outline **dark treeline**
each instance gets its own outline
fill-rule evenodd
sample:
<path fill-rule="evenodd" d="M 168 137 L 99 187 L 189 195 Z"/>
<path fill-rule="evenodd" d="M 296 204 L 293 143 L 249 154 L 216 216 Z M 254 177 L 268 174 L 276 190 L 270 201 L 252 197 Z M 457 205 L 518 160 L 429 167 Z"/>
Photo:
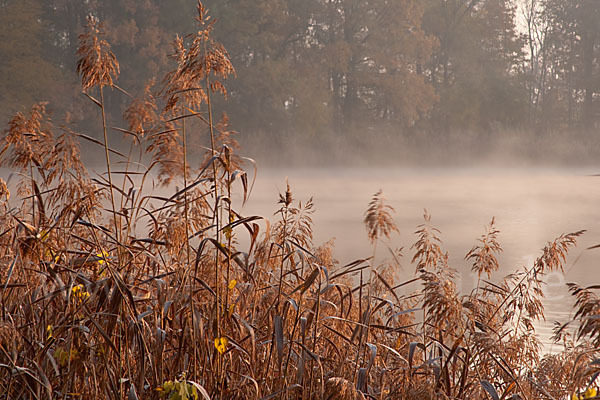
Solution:
<path fill-rule="evenodd" d="M 342 138 L 351 141 L 374 135 L 405 138 L 424 136 L 440 139 L 458 133 L 478 137 L 508 130 L 526 131 L 538 136 L 556 132 L 593 132 L 600 124 L 600 4 L 598 0 L 346 0 L 213 0 L 205 2 L 214 18 L 220 20 L 214 35 L 228 49 L 238 77 L 228 82 L 229 100 L 216 106 L 229 114 L 232 127 L 257 142 L 283 146 L 287 140 L 306 141 Z M 92 108 L 80 95 L 75 72 L 77 38 L 90 12 L 105 22 L 107 37 L 123 68 L 117 84 L 136 97 L 156 77 L 155 90 L 161 89 L 160 78 L 170 65 L 171 44 L 175 36 L 193 32 L 194 0 L 87 0 L 0 0 L 0 116 L 4 122 L 21 106 L 48 99 L 56 120 L 68 110 L 71 121 L 78 122 Z M 115 114 L 129 99 L 123 93 L 113 92 L 108 101 Z"/>

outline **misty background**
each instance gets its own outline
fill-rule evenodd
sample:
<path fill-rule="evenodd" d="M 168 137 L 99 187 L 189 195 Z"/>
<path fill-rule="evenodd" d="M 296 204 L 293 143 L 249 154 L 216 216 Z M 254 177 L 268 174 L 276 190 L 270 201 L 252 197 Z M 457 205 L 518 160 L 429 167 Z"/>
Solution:
<path fill-rule="evenodd" d="M 215 98 L 216 115 L 227 112 L 231 129 L 237 131 L 243 154 L 257 159 L 263 165 L 422 165 L 490 163 L 497 164 L 532 163 L 544 165 L 595 165 L 600 151 L 600 0 L 371 0 L 211 0 L 204 3 L 216 21 L 214 36 L 228 51 L 238 76 L 225 82 L 229 92 L 228 99 Z M 195 31 L 195 0 L 0 0 L 0 118 L 5 128 L 10 116 L 38 101 L 48 101 L 55 123 L 69 122 L 74 129 L 94 137 L 101 137 L 94 117 L 98 109 L 82 95 L 78 78 L 75 72 L 77 40 L 90 13 L 104 21 L 107 38 L 122 68 L 117 85 L 133 96 L 140 96 L 152 80 L 151 90 L 160 91 L 162 76 L 172 67 L 173 39 Z M 116 89 L 107 95 L 109 125 L 123 126 L 121 114 L 132 98 Z"/>

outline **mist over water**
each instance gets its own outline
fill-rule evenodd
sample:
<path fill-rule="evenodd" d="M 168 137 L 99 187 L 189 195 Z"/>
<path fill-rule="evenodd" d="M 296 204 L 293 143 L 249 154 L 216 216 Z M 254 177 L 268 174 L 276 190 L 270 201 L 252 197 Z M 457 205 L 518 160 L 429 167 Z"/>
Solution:
<path fill-rule="evenodd" d="M 505 129 L 476 132 L 457 130 L 446 134 L 418 132 L 410 134 L 400 131 L 388 132 L 376 126 L 359 134 L 331 134 L 314 137 L 300 130 L 284 137 L 259 137 L 242 129 L 236 137 L 242 145 L 241 154 L 256 159 L 260 168 L 315 168 L 346 167 L 353 169 L 379 167 L 414 169 L 422 168 L 499 169 L 529 168 L 538 169 L 588 169 L 593 173 L 599 171 L 598 164 L 600 153 L 600 139 L 595 131 L 549 131 L 540 133 L 530 129 L 513 130 Z"/>
<path fill-rule="evenodd" d="M 493 283 L 525 266 L 531 267 L 545 245 L 563 233 L 587 230 L 567 259 L 564 274 L 559 272 L 550 273 L 546 280 L 545 323 L 539 324 L 537 331 L 547 350 L 553 349 L 549 339 L 554 321 L 568 322 L 573 303 L 566 286 L 567 281 L 584 285 L 600 283 L 600 275 L 597 269 L 599 250 L 585 250 L 589 247 L 600 243 L 600 208 L 596 206 L 600 197 L 600 177 L 594 176 L 595 168 L 419 168 L 271 168 L 259 171 L 250 202 L 244 208 L 244 215 L 260 215 L 270 219 L 277 208 L 278 193 L 285 191 L 285 178 L 289 180 L 295 201 L 305 201 L 313 196 L 316 210 L 313 216 L 315 246 L 335 238 L 335 256 L 342 265 L 372 254 L 363 221 L 364 213 L 373 194 L 382 189 L 389 205 L 395 208 L 395 220 L 400 230 L 386 245 L 379 247 L 377 262 L 391 257 L 386 247 L 394 249 L 403 247 L 402 269 L 397 272 L 397 283 L 414 278 L 415 268 L 410 262 L 414 253 L 410 248 L 416 240 L 414 232 L 423 221 L 424 207 L 431 215 L 432 225 L 441 230 L 442 248 L 449 253 L 449 264 L 458 271 L 457 288 L 465 294 L 477 284 L 477 276 L 471 272 L 471 264 L 463 258 L 485 231 L 493 216 L 500 233 L 498 238 L 503 250 L 499 257 L 500 268 L 492 278 Z"/>

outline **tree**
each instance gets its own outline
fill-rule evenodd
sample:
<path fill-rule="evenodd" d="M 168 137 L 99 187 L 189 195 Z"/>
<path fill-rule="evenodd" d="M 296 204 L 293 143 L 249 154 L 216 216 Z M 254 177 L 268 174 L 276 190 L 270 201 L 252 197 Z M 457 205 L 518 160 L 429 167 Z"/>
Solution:
<path fill-rule="evenodd" d="M 251 2 L 236 0 L 207 1 L 208 8 L 219 22 L 219 29 L 215 31 L 216 37 L 228 49 L 238 77 L 229 83 L 230 94 L 226 108 L 229 112 L 233 126 L 254 136 L 268 137 L 273 140 L 282 140 L 295 132 L 302 132 L 312 138 L 322 127 L 328 125 L 325 105 L 327 92 L 321 65 L 313 48 L 312 31 L 318 3 L 313 0 L 262 0 Z"/>
<path fill-rule="evenodd" d="M 254 132 L 263 130 L 278 136 L 286 132 L 300 132 L 309 137 L 319 133 L 337 132 L 346 135 L 370 127 L 392 126 L 397 127 L 412 126 L 419 117 L 428 111 L 436 98 L 432 87 L 419 72 L 418 65 L 426 62 L 435 43 L 433 38 L 425 34 L 421 28 L 422 6 L 419 0 L 374 0 L 370 1 L 342 0 L 263 0 L 250 4 L 236 0 L 209 2 L 214 15 L 222 22 L 217 35 L 229 50 L 239 78 L 231 84 L 232 123 Z"/>
<path fill-rule="evenodd" d="M 326 18 L 320 26 L 323 31 L 321 35 L 323 52 L 327 54 L 328 79 L 330 83 L 331 103 L 335 124 L 345 130 L 362 128 L 387 122 L 397 127 L 411 127 L 419 117 L 428 111 L 435 100 L 433 89 L 420 72 L 419 67 L 428 60 L 435 45 L 434 38 L 425 34 L 421 28 L 421 20 L 423 13 L 422 2 L 407 0 L 396 1 L 380 0 L 375 1 L 331 0 L 326 3 Z"/>
<path fill-rule="evenodd" d="M 41 101 L 48 100 L 52 101 L 51 108 L 60 109 L 63 104 L 70 94 L 67 75 L 62 68 L 51 61 L 52 42 L 48 40 L 50 31 L 48 23 L 44 18 L 43 7 L 43 1 L 35 0 L 9 0 L 0 4 L 0 63 L 0 99 L 0 121 L 6 122 L 8 117 L 23 106 L 28 106 Z"/>
<path fill-rule="evenodd" d="M 546 90 L 546 85 L 548 78 L 548 70 L 547 66 L 548 56 L 548 33 L 551 26 L 549 20 L 543 16 L 542 0 L 528 0 L 523 4 L 522 11 L 523 17 L 526 24 L 526 34 L 525 38 L 527 46 L 527 52 L 525 60 L 524 69 L 526 72 L 526 84 L 529 96 L 529 126 L 539 126 L 542 121 L 540 110 L 540 106 Z"/>
<path fill-rule="evenodd" d="M 555 0 L 547 0 L 544 4 L 544 13 L 551 23 L 549 34 L 550 43 L 552 47 L 551 62 L 548 67 L 554 72 L 554 76 L 563 88 L 560 98 L 564 109 L 565 97 L 569 120 L 579 120 L 582 128 L 587 129 L 593 128 L 597 122 L 598 116 L 595 108 L 596 94 L 600 92 L 600 63 L 599 59 L 600 45 L 600 3 L 592 0 L 577 0 L 566 2 Z"/>
<path fill-rule="evenodd" d="M 472 130 L 478 132 L 486 131 L 495 126 L 515 126 L 524 119 L 523 111 L 527 95 L 518 73 L 523 45 L 515 26 L 515 8 L 509 0 L 429 0 L 424 20 L 425 31 L 438 37 L 440 45 L 433 55 L 432 60 L 426 67 L 428 76 L 440 95 L 440 101 L 432 113 L 430 122 L 433 129 L 448 132 L 452 130 Z"/>

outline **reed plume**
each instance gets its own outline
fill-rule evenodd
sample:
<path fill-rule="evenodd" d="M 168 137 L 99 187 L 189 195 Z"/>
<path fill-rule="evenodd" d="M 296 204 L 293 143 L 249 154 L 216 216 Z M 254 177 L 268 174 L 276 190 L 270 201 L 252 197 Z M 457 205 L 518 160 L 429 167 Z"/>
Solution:
<path fill-rule="evenodd" d="M 77 53 L 78 58 L 76 71 L 81 77 L 83 90 L 86 91 L 95 87 L 114 86 L 114 79 L 116 79 L 120 71 L 118 62 L 115 56 L 112 52 L 109 43 L 102 37 L 106 34 L 103 29 L 103 25 L 98 18 L 90 15 L 87 19 L 86 31 L 79 36 L 79 45 Z"/>
<path fill-rule="evenodd" d="M 495 218 L 492 219 L 488 227 L 486 227 L 486 232 L 479 240 L 480 244 L 475 246 L 469 251 L 465 257 L 465 259 L 473 261 L 472 271 L 477 273 L 479 279 L 483 273 L 485 273 L 489 279 L 492 273 L 498 269 L 499 265 L 498 261 L 495 255 L 501 252 L 502 250 L 497 240 L 498 231 L 495 226 Z"/>
<path fill-rule="evenodd" d="M 365 214 L 364 224 L 367 228 L 369 240 L 374 243 L 383 235 L 389 239 L 392 232 L 399 232 L 399 231 L 392 218 L 391 213 L 396 211 L 390 206 L 385 204 L 382 190 L 379 190 L 373 197 Z"/>

